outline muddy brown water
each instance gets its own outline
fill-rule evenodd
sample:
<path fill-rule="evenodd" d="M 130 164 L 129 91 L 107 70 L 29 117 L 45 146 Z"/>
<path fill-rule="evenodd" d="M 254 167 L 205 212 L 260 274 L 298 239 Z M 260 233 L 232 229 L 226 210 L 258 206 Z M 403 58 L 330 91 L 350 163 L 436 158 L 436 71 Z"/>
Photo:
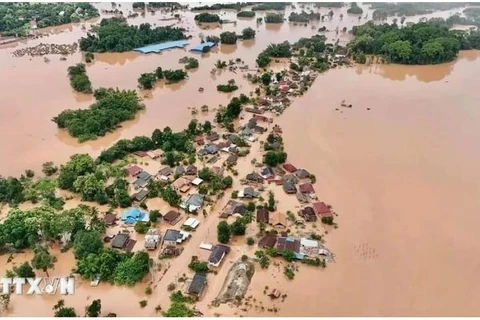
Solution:
<path fill-rule="evenodd" d="M 288 294 L 286 301 L 273 303 L 283 316 L 353 315 L 478 315 L 480 308 L 476 302 L 480 296 L 475 281 L 480 261 L 476 254 L 480 248 L 477 238 L 480 184 L 478 143 L 480 139 L 478 102 L 479 100 L 480 52 L 471 51 L 462 53 L 455 62 L 433 66 L 372 65 L 332 70 L 320 76 L 305 96 L 296 100 L 276 122 L 282 126 L 290 162 L 317 175 L 315 187 L 319 196 L 334 207 L 340 227 L 326 235 L 328 247 L 337 254 L 337 262 L 321 271 L 302 266 L 293 281 L 287 281 L 281 273 L 257 271 L 248 293 L 270 304 L 261 294 L 265 285 L 278 287 Z M 119 139 L 150 133 L 157 127 L 171 126 L 175 131 L 184 128 L 191 118 L 190 108 L 206 104 L 213 108 L 226 103 L 233 95 L 216 93 L 215 86 L 232 78 L 240 84 L 239 93 L 247 93 L 253 89 L 243 80 L 241 71 L 236 74 L 226 71 L 211 77 L 210 72 L 215 61 L 241 58 L 253 68 L 256 55 L 268 44 L 313 35 L 322 24 L 331 29 L 358 24 L 357 18 L 346 15 L 346 9 L 336 9 L 333 21 L 315 24 L 315 28 L 286 24 L 274 26 L 245 19 L 213 29 L 200 30 L 194 22 L 192 13 L 184 13 L 181 25 L 188 28 L 194 37 L 189 44 L 197 45 L 200 32 L 206 35 L 252 27 L 258 31 L 255 41 L 240 42 L 235 46 L 223 46 L 200 58 L 200 69 L 189 72 L 189 80 L 175 85 L 158 84 L 152 92 L 143 92 L 147 109 L 106 137 L 80 144 L 65 132 L 57 129 L 51 118 L 66 108 L 84 108 L 93 102 L 92 96 L 73 93 L 66 75 L 67 67 L 82 60 L 78 52 L 61 61 L 59 56 L 50 56 L 50 63 L 45 63 L 42 57 L 13 57 L 11 53 L 16 49 L 41 43 L 72 43 L 86 33 L 79 24 L 46 29 L 51 35 L 45 38 L 0 46 L 0 124 L 5 137 L 1 141 L 0 175 L 18 175 L 28 167 L 38 171 L 44 161 L 65 162 L 73 153 L 86 152 L 95 155 Z M 112 287 L 106 283 L 92 289 L 88 282 L 79 284 L 75 296 L 66 297 L 66 303 L 81 313 L 91 299 L 102 298 L 102 310 L 124 316 L 154 316 L 155 305 L 167 306 L 168 296 L 166 286 L 186 271 L 191 255 L 201 255 L 198 245 L 204 240 L 215 241 L 216 217 L 201 218 L 202 223 L 180 258 L 167 262 L 172 265 L 155 287 L 147 308 L 141 309 L 137 303 L 144 298 L 145 283 L 129 288 Z M 178 58 L 193 55 L 187 51 L 172 50 L 161 54 L 142 55 L 133 52 L 98 54 L 87 70 L 94 87 L 116 87 L 134 90 L 140 73 L 152 71 L 158 66 L 165 68 L 179 68 Z M 208 304 L 218 293 L 231 263 L 242 254 L 255 252 L 239 244 L 216 276 L 210 275 L 207 295 L 197 306 L 206 314 L 235 315 L 240 311 L 225 306 L 209 309 Z M 8 316 L 50 316 L 58 297 L 13 297 Z M 72 254 L 57 251 L 58 261 L 51 275 L 66 276 L 73 266 Z M 158 12 L 128 21 L 135 24 L 147 21 L 162 26 L 173 22 L 157 20 L 170 16 Z M 240 161 L 238 170 L 243 174 L 253 169 L 249 161 L 256 156 L 256 151 Z M 296 200 L 281 196 L 281 206 L 286 210 L 297 206 Z M 3 255 L 0 272 L 13 267 Z M 15 256 L 15 263 L 30 259 L 30 253 Z M 249 309 L 246 315 L 269 315 L 256 309 Z M 444 17 L 461 10 L 452 10 L 433 14 Z M 163 208 L 165 204 L 156 199 L 149 206 Z M 352 104 L 352 109 L 340 108 L 343 99 Z M 223 199 L 215 208 L 214 215 L 228 199 Z M 228 12 L 221 17 L 234 19 L 234 14 Z M 339 34 L 341 41 L 348 41 L 348 35 Z M 210 114 L 197 116 L 202 120 L 214 116 Z M 327 32 L 327 36 L 334 40 L 336 32 Z M 418 21 L 421 17 L 415 16 L 406 21 Z M 204 93 L 197 92 L 199 87 L 205 87 Z M 343 22 L 337 17 L 344 12 Z"/>

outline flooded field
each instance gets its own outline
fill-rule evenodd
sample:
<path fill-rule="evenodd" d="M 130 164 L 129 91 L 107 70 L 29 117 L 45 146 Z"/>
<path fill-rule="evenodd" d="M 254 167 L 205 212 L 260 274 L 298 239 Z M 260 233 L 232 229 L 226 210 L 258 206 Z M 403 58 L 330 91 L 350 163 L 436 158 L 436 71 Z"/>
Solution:
<path fill-rule="evenodd" d="M 326 243 L 337 254 L 337 264 L 331 264 L 324 270 L 316 270 L 302 265 L 294 280 L 286 280 L 280 269 L 256 270 L 247 294 L 255 296 L 267 309 L 275 307 L 279 316 L 417 316 L 478 315 L 480 291 L 475 284 L 480 259 L 474 254 L 480 250 L 476 229 L 480 221 L 480 180 L 479 161 L 480 121 L 478 80 L 480 76 L 480 52 L 462 52 L 455 62 L 432 66 L 373 65 L 331 70 L 319 76 L 306 95 L 296 100 L 286 112 L 275 121 L 281 125 L 290 162 L 306 168 L 317 175 L 317 194 L 328 201 L 338 214 L 339 228 L 328 234 Z M 49 37 L 2 46 L 0 52 L 0 124 L 5 138 L 0 141 L 0 175 L 20 175 L 27 167 L 38 171 L 44 161 L 65 162 L 72 154 L 86 152 L 95 155 L 119 139 L 151 134 L 154 129 L 169 126 L 175 130 L 184 128 L 191 118 L 191 108 L 206 104 L 214 108 L 229 101 L 232 95 L 217 93 L 215 86 L 234 78 L 241 88 L 235 94 L 251 92 L 252 88 L 243 78 L 243 74 L 225 71 L 215 76 L 209 74 L 216 60 L 241 59 L 254 69 L 256 55 L 269 44 L 314 35 L 322 25 L 332 30 L 366 22 L 346 14 L 346 8 L 336 9 L 333 21 L 304 26 L 256 24 L 255 19 L 245 19 L 213 29 L 201 30 L 193 21 L 194 12 L 183 12 L 181 24 L 194 36 L 189 45 L 198 44 L 200 34 L 209 35 L 251 27 L 257 31 L 257 39 L 232 46 L 223 45 L 199 59 L 200 69 L 189 72 L 189 79 L 181 84 L 160 86 L 145 94 L 146 110 L 114 132 L 100 139 L 81 144 L 57 127 L 50 119 L 66 108 L 84 108 L 93 102 L 92 96 L 75 94 L 72 90 L 66 75 L 67 67 L 83 60 L 79 52 L 62 61 L 55 55 L 46 64 L 42 57 L 13 57 L 12 51 L 41 43 L 73 43 L 86 33 L 79 24 L 48 29 Z M 154 276 L 154 291 L 146 308 L 140 308 L 138 302 L 146 298 L 144 292 L 146 282 L 129 289 L 103 284 L 93 289 L 88 282 L 81 283 L 74 296 L 65 297 L 66 304 L 75 308 L 80 315 L 90 300 L 101 298 L 103 313 L 114 312 L 121 316 L 155 316 L 156 305 L 166 306 L 168 301 L 167 285 L 177 280 L 194 254 L 204 254 L 198 248 L 202 241 L 216 241 L 216 220 L 201 217 L 203 227 L 196 232 L 181 256 L 166 263 Z M 189 51 L 175 50 L 158 54 L 144 55 L 132 52 L 96 54 L 95 61 L 86 68 L 94 87 L 136 88 L 138 75 L 158 67 L 180 68 L 179 58 L 192 55 Z M 227 306 L 212 309 L 208 306 L 218 293 L 231 264 L 243 254 L 254 254 L 233 243 L 234 250 L 217 274 L 208 276 L 208 293 L 196 307 L 207 315 L 272 315 L 260 308 L 233 309 Z M 8 316 L 50 316 L 58 297 L 13 297 Z M 62 253 L 57 249 L 53 253 L 59 258 L 51 275 L 63 276 L 70 273 L 75 261 L 71 252 Z M 273 302 L 262 293 L 265 287 L 277 287 L 288 295 L 284 302 Z M 148 22 L 160 25 L 173 22 L 158 20 L 167 16 L 157 12 L 128 21 L 134 24 Z M 18 255 L 7 264 L 8 256 L 0 256 L 1 272 L 31 257 L 27 253 Z M 251 155 L 239 161 L 238 172 L 248 172 L 256 152 L 252 150 Z M 336 110 L 344 99 L 354 106 L 350 109 Z M 148 207 L 163 208 L 165 204 L 154 198 Z M 447 17 L 460 9 L 428 15 Z M 228 199 L 224 198 L 211 212 L 218 213 Z M 341 42 L 348 42 L 349 36 L 340 32 L 338 36 Z M 235 13 L 227 12 L 221 17 L 236 20 Z M 287 208 L 291 200 L 284 197 L 279 202 Z M 330 40 L 337 37 L 334 30 L 325 34 Z M 417 22 L 421 17 L 416 15 L 405 20 Z M 214 111 L 198 119 L 213 118 Z M 98 6 L 108 8 L 110 4 L 105 3 Z"/>

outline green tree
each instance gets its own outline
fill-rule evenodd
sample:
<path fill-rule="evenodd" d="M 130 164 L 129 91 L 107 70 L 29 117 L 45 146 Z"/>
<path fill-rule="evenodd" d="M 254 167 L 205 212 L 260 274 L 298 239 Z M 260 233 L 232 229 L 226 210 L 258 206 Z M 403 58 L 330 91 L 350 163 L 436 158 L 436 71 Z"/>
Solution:
<path fill-rule="evenodd" d="M 75 311 L 74 308 L 70 307 L 65 307 L 65 304 L 63 298 L 61 301 L 60 299 L 54 307 L 53 306 L 54 313 L 54 317 L 75 317 L 77 316 Z"/>
<path fill-rule="evenodd" d="M 212 125 L 210 121 L 206 120 L 202 127 L 203 131 L 203 132 L 208 134 L 210 133 L 212 129 Z"/>
<path fill-rule="evenodd" d="M 236 44 L 237 38 L 237 36 L 235 32 L 231 32 L 225 31 L 227 32 L 222 32 L 220 35 L 220 40 L 222 44 Z"/>
<path fill-rule="evenodd" d="M 149 218 L 150 222 L 156 223 L 157 222 L 162 218 L 162 214 L 157 210 L 151 210 L 150 213 Z"/>
<path fill-rule="evenodd" d="M 135 232 L 139 233 L 140 234 L 146 234 L 149 228 L 149 226 L 144 222 L 137 222 L 134 227 Z"/>
<path fill-rule="evenodd" d="M 246 231 L 246 226 L 242 218 L 237 218 L 235 222 L 233 222 L 230 226 L 231 233 L 234 235 L 245 235 Z"/>
<path fill-rule="evenodd" d="M 86 308 L 86 312 L 88 317 L 99 317 L 101 313 L 101 300 L 99 299 L 94 299 L 91 304 Z"/>
<path fill-rule="evenodd" d="M 410 43 L 407 41 L 403 41 L 399 40 L 397 41 L 392 43 L 388 45 L 387 46 L 385 50 L 388 55 L 390 59 L 390 60 L 399 62 L 404 63 L 408 62 L 412 53 L 412 49 Z"/>
<path fill-rule="evenodd" d="M 181 198 L 175 190 L 169 185 L 163 189 L 161 193 L 163 200 L 164 200 L 172 206 L 177 207 L 180 203 Z"/>
<path fill-rule="evenodd" d="M 265 164 L 274 167 L 282 163 L 286 163 L 285 162 L 287 158 L 287 153 L 280 151 L 268 151 L 265 155 L 264 160 Z"/>
<path fill-rule="evenodd" d="M 152 89 L 157 79 L 157 77 L 156 73 L 142 73 L 138 79 L 139 87 L 143 89 Z"/>
<path fill-rule="evenodd" d="M 47 277 L 49 277 L 48 270 L 54 266 L 55 258 L 55 257 L 51 255 L 47 248 L 46 248 L 42 246 L 37 246 L 34 251 L 34 255 L 31 262 L 34 269 L 45 271 L 44 272 L 46 273 Z"/>
<path fill-rule="evenodd" d="M 231 235 L 231 229 L 227 222 L 225 221 L 220 221 L 218 225 L 217 226 L 217 238 L 219 242 L 225 244 L 229 242 Z"/>
<path fill-rule="evenodd" d="M 74 255 L 77 260 L 83 259 L 85 257 L 90 254 L 97 254 L 101 251 L 103 247 L 103 243 L 101 235 L 98 231 L 92 230 L 82 230 L 77 233 L 74 238 L 73 245 L 73 249 Z"/>
<path fill-rule="evenodd" d="M 25 262 L 23 263 L 17 267 L 18 266 L 13 267 L 13 270 L 18 277 L 25 278 L 33 278 L 35 277 L 35 273 L 33 269 L 28 262 Z"/>
<path fill-rule="evenodd" d="M 97 195 L 103 193 L 103 180 L 98 179 L 97 175 L 93 173 L 88 174 L 83 176 L 79 176 L 75 181 L 73 185 L 74 191 L 80 193 L 83 201 L 93 201 L 96 199 Z"/>
<path fill-rule="evenodd" d="M 46 176 L 50 176 L 54 174 L 58 171 L 58 167 L 54 166 L 54 163 L 52 162 L 45 162 L 42 166 L 42 171 Z"/>
<path fill-rule="evenodd" d="M 247 39 L 251 39 L 255 38 L 256 32 L 255 30 L 249 27 L 248 27 L 242 30 L 242 39 L 247 40 Z"/>
<path fill-rule="evenodd" d="M 247 240 L 247 245 L 250 246 L 254 245 L 255 242 L 254 238 L 250 237 L 248 237 Z"/>
<path fill-rule="evenodd" d="M 114 272 L 114 280 L 116 284 L 121 285 L 125 285 L 132 286 L 136 283 L 142 280 L 145 275 L 149 272 L 149 264 L 150 259 L 148 253 L 144 251 L 139 251 L 141 252 L 137 252 L 130 258 L 125 259 L 120 262 Z"/>

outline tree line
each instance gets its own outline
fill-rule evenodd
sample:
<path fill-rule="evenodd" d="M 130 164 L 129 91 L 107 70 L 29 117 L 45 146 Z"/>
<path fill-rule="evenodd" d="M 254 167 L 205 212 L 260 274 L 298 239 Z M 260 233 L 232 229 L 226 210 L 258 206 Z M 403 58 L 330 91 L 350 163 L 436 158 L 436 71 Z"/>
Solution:
<path fill-rule="evenodd" d="M 155 43 L 185 39 L 184 29 L 170 26 L 152 28 L 149 23 L 143 23 L 138 26 L 133 26 L 128 24 L 125 18 L 112 17 L 101 21 L 99 26 L 95 26 L 86 36 L 80 39 L 80 47 L 82 51 L 95 52 L 123 52 L 128 51 Z"/>
<path fill-rule="evenodd" d="M 152 89 L 154 85 L 157 81 L 165 79 L 167 83 L 171 84 L 172 83 L 176 83 L 186 78 L 187 74 L 184 70 L 180 69 L 174 70 L 164 70 L 160 67 L 158 67 L 154 72 L 141 74 L 138 79 L 139 87 L 143 89 Z"/>
<path fill-rule="evenodd" d="M 397 24 L 388 25 L 390 24 L 375 25 L 373 22 L 369 22 L 364 25 L 353 27 L 352 32 L 355 37 L 348 45 L 351 50 L 351 54 L 355 57 L 371 54 L 383 56 L 389 61 L 404 64 L 434 64 L 451 61 L 456 58 L 459 50 L 463 49 L 480 48 L 479 37 L 479 33 L 475 32 L 451 31 L 445 23 L 434 21 L 429 21 L 399 28 Z"/>
<path fill-rule="evenodd" d="M 2 2 L 0 5 L 0 33 L 8 35 L 26 35 L 30 27 L 30 21 L 36 21 L 36 27 L 41 28 L 78 22 L 99 16 L 99 12 L 94 6 L 89 3 L 36 3 Z"/>

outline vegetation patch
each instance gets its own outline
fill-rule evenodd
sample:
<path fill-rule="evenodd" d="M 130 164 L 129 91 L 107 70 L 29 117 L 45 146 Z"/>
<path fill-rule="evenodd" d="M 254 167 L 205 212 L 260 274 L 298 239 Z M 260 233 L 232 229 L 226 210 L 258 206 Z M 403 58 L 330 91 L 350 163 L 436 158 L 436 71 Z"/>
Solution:
<path fill-rule="evenodd" d="M 227 84 L 225 84 L 217 85 L 217 91 L 224 92 L 228 92 L 226 93 L 232 92 L 238 89 L 238 87 L 236 84 L 234 79 L 230 79 Z"/>
<path fill-rule="evenodd" d="M 87 74 L 85 65 L 80 63 L 74 66 L 70 66 L 68 69 L 68 74 L 70 79 L 70 83 L 73 89 L 78 92 L 87 93 L 92 93 L 92 87 L 91 83 Z"/>
<path fill-rule="evenodd" d="M 129 25 L 125 18 L 112 17 L 114 18 L 103 19 L 98 26 L 94 27 L 86 36 L 80 39 L 80 47 L 82 51 L 95 52 L 121 52 L 130 51 L 137 48 L 160 42 L 181 40 L 186 38 L 184 33 L 184 29 L 169 26 L 163 27 L 157 27 L 153 28 L 149 23 L 144 23 L 137 26 Z"/>
<path fill-rule="evenodd" d="M 202 13 L 195 15 L 194 20 L 201 23 L 210 23 L 221 22 L 219 15 L 206 12 L 202 12 Z"/>
<path fill-rule="evenodd" d="M 98 100 L 87 109 L 83 109 L 73 110 L 69 109 L 62 112 L 57 116 L 52 119 L 60 129 L 66 128 L 71 136 L 78 138 L 80 142 L 94 139 L 99 136 L 103 136 L 107 133 L 113 131 L 121 122 L 133 119 L 138 111 L 143 110 L 145 105 L 141 104 L 136 92 L 132 90 L 112 90 L 104 91 L 100 97 L 96 96 Z"/>

